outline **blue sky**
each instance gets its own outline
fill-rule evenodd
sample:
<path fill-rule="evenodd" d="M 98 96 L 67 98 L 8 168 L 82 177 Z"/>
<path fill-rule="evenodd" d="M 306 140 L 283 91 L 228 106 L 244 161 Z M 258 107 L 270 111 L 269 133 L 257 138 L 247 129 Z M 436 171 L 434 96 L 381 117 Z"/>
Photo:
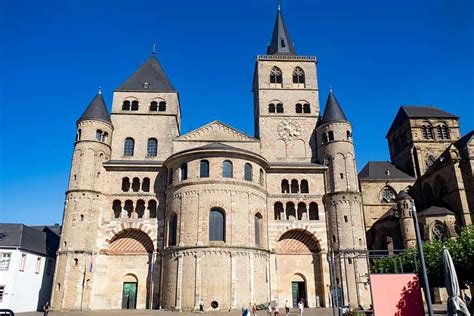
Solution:
<path fill-rule="evenodd" d="M 276 0 L 224 1 L 220 0 L 182 1 L 178 0 L 80 1 L 60 0 L 28 1 L 0 0 L 1 39 L 0 126 L 0 222 L 19 222 L 34 224 L 61 222 L 75 132 L 75 122 L 96 93 L 98 85 L 103 87 L 105 100 L 110 108 L 113 91 L 140 65 L 148 58 L 153 43 L 157 43 L 157 56 L 180 95 L 183 117 L 183 133 L 217 119 L 253 135 L 253 116 L 251 87 L 255 55 L 265 53 L 276 15 Z M 471 0 L 434 1 L 408 0 L 348 0 L 344 1 L 282 0 L 284 18 L 298 53 L 302 55 L 315 55 L 319 58 L 318 71 L 322 107 L 325 102 L 329 85 L 333 86 L 336 95 L 347 116 L 353 122 L 356 153 L 359 170 L 369 160 L 389 160 L 385 135 L 398 107 L 403 104 L 434 105 L 460 116 L 463 135 L 473 128 L 474 112 L 474 6 Z"/>

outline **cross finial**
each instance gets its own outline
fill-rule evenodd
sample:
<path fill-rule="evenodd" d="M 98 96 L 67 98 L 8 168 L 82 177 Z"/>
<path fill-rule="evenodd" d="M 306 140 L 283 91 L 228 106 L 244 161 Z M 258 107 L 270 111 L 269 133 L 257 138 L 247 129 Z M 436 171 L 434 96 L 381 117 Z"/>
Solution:
<path fill-rule="evenodd" d="M 332 93 L 333 93 L 333 90 L 331 84 L 329 87 L 329 92 Z"/>
<path fill-rule="evenodd" d="M 156 43 L 154 43 L 152 47 L 152 55 L 156 55 Z"/>
<path fill-rule="evenodd" d="M 100 85 L 98 88 L 98 94 L 102 94 L 102 88 Z"/>
<path fill-rule="evenodd" d="M 277 0 L 277 8 L 279 12 L 281 9 L 281 1 L 279 0 Z"/>

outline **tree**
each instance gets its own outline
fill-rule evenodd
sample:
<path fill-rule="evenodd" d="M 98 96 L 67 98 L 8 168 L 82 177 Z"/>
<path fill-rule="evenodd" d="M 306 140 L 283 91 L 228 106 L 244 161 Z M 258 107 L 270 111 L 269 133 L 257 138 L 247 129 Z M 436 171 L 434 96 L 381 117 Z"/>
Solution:
<path fill-rule="evenodd" d="M 452 257 L 456 270 L 460 284 L 466 286 L 474 284 L 474 225 L 464 227 L 458 237 L 444 241 L 435 240 L 423 243 L 423 249 L 429 282 L 431 287 L 444 287 L 444 272 L 442 256 L 442 250 L 445 246 L 449 251 Z M 376 259 L 371 261 L 371 273 L 394 273 L 419 272 L 419 262 L 416 248 L 411 248 L 400 254 Z"/>

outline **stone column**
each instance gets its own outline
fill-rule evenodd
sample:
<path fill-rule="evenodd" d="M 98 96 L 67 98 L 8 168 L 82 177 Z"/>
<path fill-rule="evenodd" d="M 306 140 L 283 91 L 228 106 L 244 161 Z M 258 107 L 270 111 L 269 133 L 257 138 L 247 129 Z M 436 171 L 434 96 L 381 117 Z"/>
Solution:
<path fill-rule="evenodd" d="M 182 290 L 182 278 L 183 254 L 182 256 L 181 254 L 177 256 L 177 274 L 176 293 L 176 307 L 175 305 L 176 310 L 181 310 Z"/>
<path fill-rule="evenodd" d="M 249 256 L 249 267 L 250 271 L 249 275 L 250 297 L 250 303 L 254 303 L 254 286 L 255 282 L 254 277 L 254 258 L 255 254 L 250 253 Z"/>
<path fill-rule="evenodd" d="M 229 252 L 230 262 L 230 271 L 231 269 L 230 282 L 230 309 L 232 309 L 236 308 L 236 307 L 235 286 L 237 281 L 236 268 L 236 261 L 235 263 L 236 257 L 235 259 L 236 254 Z"/>
<path fill-rule="evenodd" d="M 195 301 L 195 305 L 194 310 L 199 310 L 199 304 L 201 297 L 202 299 L 201 288 L 201 269 L 200 265 L 201 257 L 199 253 L 195 255 Z"/>

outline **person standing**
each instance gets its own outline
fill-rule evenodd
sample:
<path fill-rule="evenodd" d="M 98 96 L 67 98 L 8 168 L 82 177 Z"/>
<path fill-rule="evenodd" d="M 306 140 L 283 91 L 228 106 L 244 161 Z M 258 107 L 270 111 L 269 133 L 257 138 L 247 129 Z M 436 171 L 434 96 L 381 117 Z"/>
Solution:
<path fill-rule="evenodd" d="M 288 300 L 286 300 L 285 305 L 285 315 L 287 316 L 289 315 L 290 307 Z"/>
<path fill-rule="evenodd" d="M 199 309 L 200 313 L 204 313 L 204 304 L 202 299 L 201 297 L 199 304 Z"/>
<path fill-rule="evenodd" d="M 256 316 L 257 314 L 257 307 L 255 302 L 252 306 L 252 311 L 251 309 L 252 313 L 252 316 Z"/>
<path fill-rule="evenodd" d="M 279 316 L 279 311 L 280 307 L 278 301 L 275 303 L 275 310 L 274 314 L 275 316 Z"/>
<path fill-rule="evenodd" d="M 43 316 L 48 316 L 49 311 L 50 307 L 49 302 L 48 300 L 45 305 L 43 307 Z"/>
<path fill-rule="evenodd" d="M 269 305 L 267 307 L 268 316 L 272 316 L 272 310 L 271 303 L 269 303 Z"/>
<path fill-rule="evenodd" d="M 304 305 L 302 300 L 300 300 L 298 304 L 299 314 L 300 316 L 304 315 L 303 314 Z"/>

